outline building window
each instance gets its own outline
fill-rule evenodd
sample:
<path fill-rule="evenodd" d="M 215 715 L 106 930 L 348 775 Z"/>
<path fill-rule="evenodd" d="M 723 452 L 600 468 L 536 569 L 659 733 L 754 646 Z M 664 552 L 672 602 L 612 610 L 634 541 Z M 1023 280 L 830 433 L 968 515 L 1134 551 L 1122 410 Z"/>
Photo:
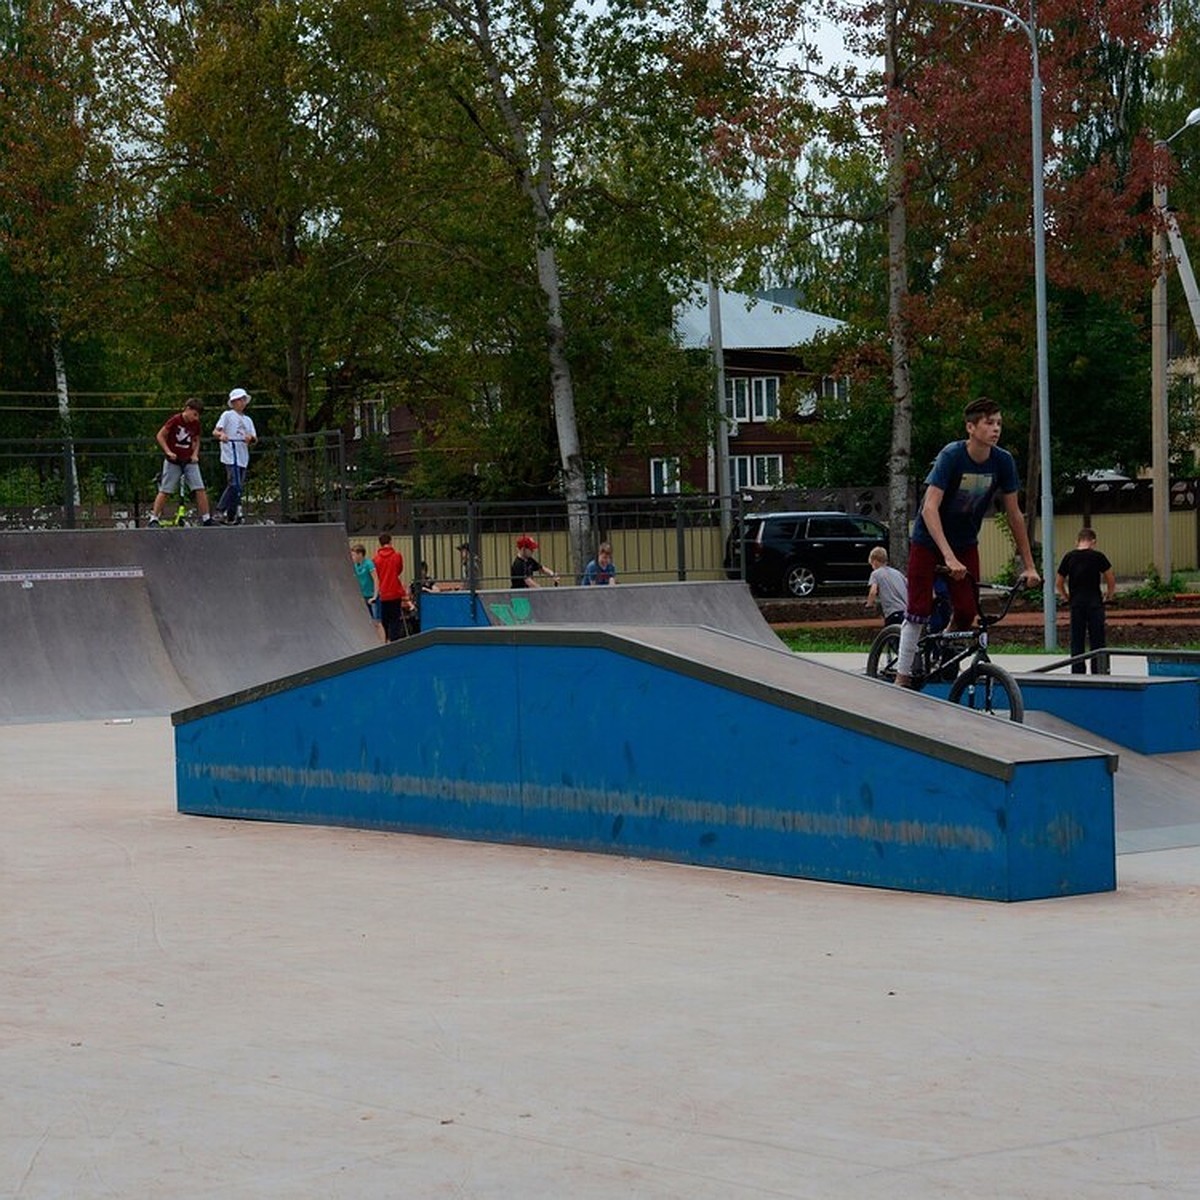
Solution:
<path fill-rule="evenodd" d="M 767 489 L 779 486 L 783 478 L 783 457 L 779 454 L 766 454 L 762 455 L 740 455 L 730 457 L 730 477 L 731 487 L 734 492 L 750 489 Z"/>
<path fill-rule="evenodd" d="M 354 440 L 361 440 L 367 437 L 389 434 L 388 413 L 381 398 L 357 402 L 354 406 Z"/>
<path fill-rule="evenodd" d="M 780 380 L 777 376 L 757 377 L 727 377 L 725 381 L 725 412 L 728 419 L 734 423 L 775 421 L 779 417 L 778 403 Z"/>
<path fill-rule="evenodd" d="M 751 380 L 752 402 L 752 412 L 753 420 L 763 422 L 778 420 L 778 405 L 779 377 L 756 377 Z"/>
<path fill-rule="evenodd" d="M 650 460 L 650 481 L 651 495 L 669 495 L 678 494 L 680 490 L 680 483 L 679 479 L 680 467 L 679 458 L 655 458 Z"/>
<path fill-rule="evenodd" d="M 585 467 L 586 483 L 589 496 L 603 496 L 608 495 L 609 489 L 608 471 L 605 467 L 593 464 Z"/>
<path fill-rule="evenodd" d="M 726 377 L 725 382 L 726 415 L 734 424 L 749 421 L 750 417 L 750 379 L 743 377 Z"/>
<path fill-rule="evenodd" d="M 827 411 L 832 407 L 843 407 L 848 399 L 849 379 L 845 376 L 835 377 L 825 376 L 814 382 L 814 387 L 799 394 L 797 405 L 797 417 L 811 417 L 817 415 L 819 405 Z"/>

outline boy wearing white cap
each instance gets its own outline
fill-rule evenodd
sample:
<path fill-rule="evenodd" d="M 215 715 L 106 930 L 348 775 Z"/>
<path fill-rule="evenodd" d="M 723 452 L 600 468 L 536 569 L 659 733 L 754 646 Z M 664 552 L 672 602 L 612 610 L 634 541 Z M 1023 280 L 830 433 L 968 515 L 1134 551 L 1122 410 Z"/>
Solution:
<path fill-rule="evenodd" d="M 254 424 L 245 411 L 250 399 L 244 388 L 236 387 L 229 393 L 228 406 L 216 423 L 213 434 L 220 444 L 220 459 L 226 469 L 227 485 L 217 506 L 226 524 L 236 524 L 240 519 L 240 502 L 249 460 L 249 446 L 258 440 Z"/>

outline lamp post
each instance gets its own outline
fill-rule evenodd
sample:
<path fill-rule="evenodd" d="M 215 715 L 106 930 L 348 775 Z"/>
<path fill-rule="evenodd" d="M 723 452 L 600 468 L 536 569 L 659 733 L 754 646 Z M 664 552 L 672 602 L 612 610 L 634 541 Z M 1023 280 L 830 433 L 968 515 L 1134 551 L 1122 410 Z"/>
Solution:
<path fill-rule="evenodd" d="M 1026 20 L 1012 9 L 980 0 L 936 0 L 996 13 L 1016 23 L 1029 39 L 1032 63 L 1030 105 L 1031 110 L 1032 208 L 1036 316 L 1038 421 L 1041 494 L 1044 647 L 1052 651 L 1057 644 L 1055 593 L 1053 579 L 1057 564 L 1054 552 L 1054 530 L 1049 403 L 1048 334 L 1045 247 L 1044 186 L 1044 164 L 1042 122 L 1042 92 L 1037 31 L 1032 0 L 1030 21 Z"/>
<path fill-rule="evenodd" d="M 1167 230 L 1168 209 L 1165 161 L 1168 146 L 1180 133 L 1200 121 L 1200 107 L 1189 113 L 1183 125 L 1167 138 L 1157 142 L 1153 196 L 1156 224 L 1154 239 L 1154 278 L 1151 315 L 1151 469 L 1152 491 L 1152 543 L 1154 566 L 1161 580 L 1169 581 L 1172 574 L 1172 553 L 1170 533 L 1170 502 L 1168 372 L 1169 356 L 1168 333 L 1167 278 L 1170 255 Z"/>

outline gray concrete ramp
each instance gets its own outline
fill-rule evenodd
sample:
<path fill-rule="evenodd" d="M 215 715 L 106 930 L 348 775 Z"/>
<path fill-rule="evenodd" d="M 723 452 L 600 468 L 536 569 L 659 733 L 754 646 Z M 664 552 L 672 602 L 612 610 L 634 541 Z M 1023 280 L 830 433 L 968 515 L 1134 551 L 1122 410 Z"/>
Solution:
<path fill-rule="evenodd" d="M 349 562 L 346 534 L 340 525 L 173 529 L 62 531 L 0 534 L 0 723 L 160 714 L 336 660 L 378 645 Z"/>
<path fill-rule="evenodd" d="M 1027 713 L 1026 725 L 1112 753 L 1119 761 L 1114 788 L 1118 854 L 1187 847 L 1200 846 L 1200 751 L 1154 755 L 1143 755 L 1043 711 Z"/>
<path fill-rule="evenodd" d="M 762 615 L 746 584 L 740 581 L 699 581 L 601 586 L 539 587 L 479 593 L 479 599 L 491 625 L 589 625 L 601 627 L 634 625 L 647 626 L 704 626 L 776 648 L 781 642 Z"/>

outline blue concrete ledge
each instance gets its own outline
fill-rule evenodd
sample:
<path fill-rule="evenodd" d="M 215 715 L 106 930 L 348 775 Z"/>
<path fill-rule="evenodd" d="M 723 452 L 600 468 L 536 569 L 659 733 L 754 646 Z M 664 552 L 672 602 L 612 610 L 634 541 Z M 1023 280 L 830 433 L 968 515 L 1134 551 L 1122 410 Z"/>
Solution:
<path fill-rule="evenodd" d="M 601 852 L 816 879 L 1007 901 L 1111 890 L 1115 884 L 1112 758 L 1065 740 L 973 714 L 710 630 L 564 630 L 514 629 L 439 630 L 338 664 L 175 714 L 178 806 L 182 813 L 336 825 Z"/>
<path fill-rule="evenodd" d="M 1141 754 L 1172 753 L 1200 749 L 1200 679 L 1184 677 L 1160 677 L 1024 674 L 1017 678 L 1028 709 L 1043 710 Z"/>
<path fill-rule="evenodd" d="M 1200 651 L 1151 651 L 1146 654 L 1148 673 L 1152 676 L 1165 676 L 1195 678 L 1200 676 Z"/>

